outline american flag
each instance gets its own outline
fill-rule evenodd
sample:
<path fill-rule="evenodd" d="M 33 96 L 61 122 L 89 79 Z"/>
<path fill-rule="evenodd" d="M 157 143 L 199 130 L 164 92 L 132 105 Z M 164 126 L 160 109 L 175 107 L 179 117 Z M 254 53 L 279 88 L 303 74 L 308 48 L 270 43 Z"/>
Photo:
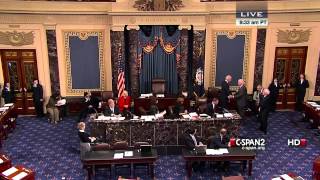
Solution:
<path fill-rule="evenodd" d="M 119 61 L 118 72 L 117 87 L 118 93 L 118 97 L 120 97 L 125 89 L 125 79 L 124 68 L 125 70 L 124 63 L 124 59 L 122 59 L 122 49 L 120 45 L 118 53 L 118 63 Z"/>

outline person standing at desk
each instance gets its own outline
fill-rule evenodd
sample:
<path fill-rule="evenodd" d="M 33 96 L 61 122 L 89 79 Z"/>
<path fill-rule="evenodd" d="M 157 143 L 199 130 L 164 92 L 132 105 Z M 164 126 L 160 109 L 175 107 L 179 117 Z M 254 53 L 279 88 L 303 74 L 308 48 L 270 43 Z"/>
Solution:
<path fill-rule="evenodd" d="M 37 116 L 38 117 L 42 117 L 44 116 L 43 109 L 43 90 L 42 85 L 40 85 L 38 80 L 36 78 L 33 82 L 32 90 L 33 94 L 33 100 Z"/>
<path fill-rule="evenodd" d="M 110 116 L 119 115 L 119 108 L 115 106 L 114 100 L 110 98 L 109 100 L 108 98 L 108 105 L 105 109 L 103 113 L 105 116 Z"/>
<path fill-rule="evenodd" d="M 6 82 L 8 83 L 5 83 L 5 85 L 2 91 L 2 96 L 4 99 L 5 104 L 12 103 L 13 103 L 15 99 L 14 89 L 11 85 L 10 87 L 10 83 Z"/>
<path fill-rule="evenodd" d="M 192 128 L 190 128 L 186 130 L 183 136 L 184 147 L 188 150 L 192 151 L 195 150 L 195 147 L 201 145 L 203 145 L 199 138 L 196 135 L 197 130 Z M 205 162 L 193 162 L 192 167 L 194 170 L 195 171 L 203 171 L 203 170 L 205 166 Z"/>
<path fill-rule="evenodd" d="M 125 89 L 122 94 L 119 98 L 118 103 L 119 109 L 121 113 L 125 111 L 125 110 L 130 111 L 131 99 L 130 95 L 129 97 L 128 94 L 128 93 Z"/>
<path fill-rule="evenodd" d="M 298 80 L 296 83 L 297 84 L 294 84 L 296 91 L 296 110 L 298 111 L 302 111 L 302 107 L 304 100 L 306 92 L 306 89 L 310 87 L 309 86 L 308 80 L 305 79 L 305 75 L 304 74 L 300 74 L 299 82 Z"/>
<path fill-rule="evenodd" d="M 225 109 L 228 109 L 228 101 L 229 101 L 228 97 L 230 94 L 230 87 L 229 87 L 232 80 L 232 76 L 230 75 L 228 75 L 226 76 L 224 81 L 222 81 L 221 86 L 221 93 L 220 97 L 221 107 Z"/>

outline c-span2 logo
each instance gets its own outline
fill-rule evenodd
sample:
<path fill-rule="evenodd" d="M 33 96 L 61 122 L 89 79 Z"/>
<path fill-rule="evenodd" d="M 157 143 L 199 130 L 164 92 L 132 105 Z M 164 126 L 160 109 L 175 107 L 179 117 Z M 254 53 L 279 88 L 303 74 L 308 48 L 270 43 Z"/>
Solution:
<path fill-rule="evenodd" d="M 230 146 L 233 147 L 240 147 L 245 150 L 265 150 L 266 143 L 265 139 L 261 138 L 256 138 L 258 139 L 252 138 L 253 139 L 248 138 L 236 139 L 232 138 L 231 140 L 230 138 Z"/>
<path fill-rule="evenodd" d="M 288 139 L 288 146 L 293 147 L 306 147 L 307 145 L 307 140 L 305 139 Z"/>

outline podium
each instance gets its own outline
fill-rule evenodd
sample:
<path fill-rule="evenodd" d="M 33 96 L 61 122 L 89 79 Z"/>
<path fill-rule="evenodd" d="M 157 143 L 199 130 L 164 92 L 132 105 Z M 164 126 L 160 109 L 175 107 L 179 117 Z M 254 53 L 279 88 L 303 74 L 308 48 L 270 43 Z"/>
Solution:
<path fill-rule="evenodd" d="M 35 173 L 31 170 L 19 165 L 18 166 L 14 166 L 6 170 L 0 174 L 0 179 L 5 180 L 35 180 Z"/>
<path fill-rule="evenodd" d="M 0 173 L 10 168 L 11 168 L 12 164 L 11 165 L 11 160 L 6 156 L 2 154 L 0 154 Z"/>

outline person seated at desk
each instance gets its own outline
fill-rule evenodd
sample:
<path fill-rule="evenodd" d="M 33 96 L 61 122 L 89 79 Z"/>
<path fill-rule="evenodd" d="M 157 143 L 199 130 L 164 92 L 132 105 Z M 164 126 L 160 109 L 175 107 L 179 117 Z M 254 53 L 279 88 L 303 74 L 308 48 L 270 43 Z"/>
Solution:
<path fill-rule="evenodd" d="M 181 114 L 187 113 L 187 110 L 185 110 L 184 105 L 184 98 L 180 97 L 178 98 L 177 99 L 176 104 L 174 108 L 173 109 L 173 113 L 175 117 L 175 118 L 179 118 Z"/>
<path fill-rule="evenodd" d="M 124 110 L 130 111 L 131 99 L 130 95 L 129 97 L 128 94 L 128 93 L 125 89 L 120 97 L 119 96 L 118 103 L 119 109 L 121 113 L 125 111 Z"/>
<path fill-rule="evenodd" d="M 147 114 L 154 115 L 159 113 L 158 105 L 157 107 L 158 102 L 157 98 L 153 96 L 151 96 L 150 99 L 150 106 L 149 113 Z"/>
<path fill-rule="evenodd" d="M 230 139 L 228 135 L 227 134 L 227 130 L 225 128 L 221 128 L 219 135 L 213 137 L 211 140 L 210 145 L 209 143 L 208 148 L 212 149 L 227 148 L 231 147 L 230 143 Z M 224 161 L 221 167 L 221 162 L 218 162 L 217 164 L 218 168 L 222 169 L 223 171 L 227 171 L 227 170 L 229 167 L 230 163 L 229 161 Z"/>
<path fill-rule="evenodd" d="M 196 135 L 197 130 L 193 128 L 190 128 L 186 130 L 183 136 L 184 148 L 191 151 L 195 150 L 195 147 L 201 145 L 203 145 L 199 138 Z M 205 166 L 205 162 L 195 162 L 192 165 L 192 169 L 193 167 L 194 171 L 199 171 L 197 170 L 203 171 Z"/>
<path fill-rule="evenodd" d="M 83 121 L 87 116 L 88 114 L 95 113 L 97 108 L 99 107 L 99 101 L 96 97 L 92 97 L 90 92 L 84 92 L 84 96 L 83 103 L 85 104 L 85 108 L 81 111 L 79 117 L 79 121 Z"/>
<path fill-rule="evenodd" d="M 47 110 L 47 111 L 49 114 L 49 122 L 52 123 L 57 124 L 59 120 L 59 111 L 56 105 L 57 104 L 56 97 L 58 95 L 52 94 L 54 95 L 51 95 L 48 102 L 46 106 Z"/>
<path fill-rule="evenodd" d="M 5 104 L 12 103 L 16 100 L 15 99 L 14 89 L 11 85 L 10 87 L 10 83 L 6 82 L 8 83 L 5 83 L 5 85 L 2 91 L 2 96 L 4 99 Z"/>
<path fill-rule="evenodd" d="M 211 116 L 213 117 L 215 114 L 216 113 L 222 114 L 223 113 L 223 109 L 219 106 L 219 99 L 215 97 L 213 98 L 212 99 L 211 103 L 207 104 L 207 106 L 206 113 Z"/>
<path fill-rule="evenodd" d="M 86 131 L 85 133 L 85 128 L 86 126 L 84 122 L 80 122 L 79 124 L 78 122 L 78 130 L 79 128 L 78 135 L 79 137 L 81 142 L 84 143 L 92 143 L 96 141 L 96 138 L 94 137 L 90 137 L 90 136 Z"/>
<path fill-rule="evenodd" d="M 105 116 L 110 116 L 119 115 L 119 108 L 115 106 L 114 100 L 110 98 L 109 100 L 108 98 L 108 105 L 105 109 L 103 113 Z"/>
<path fill-rule="evenodd" d="M 61 92 L 57 92 L 56 101 L 57 101 L 56 106 L 58 107 L 60 116 L 60 120 L 62 120 L 62 117 L 66 117 L 67 115 L 67 109 L 66 98 L 62 97 L 60 93 Z"/>

